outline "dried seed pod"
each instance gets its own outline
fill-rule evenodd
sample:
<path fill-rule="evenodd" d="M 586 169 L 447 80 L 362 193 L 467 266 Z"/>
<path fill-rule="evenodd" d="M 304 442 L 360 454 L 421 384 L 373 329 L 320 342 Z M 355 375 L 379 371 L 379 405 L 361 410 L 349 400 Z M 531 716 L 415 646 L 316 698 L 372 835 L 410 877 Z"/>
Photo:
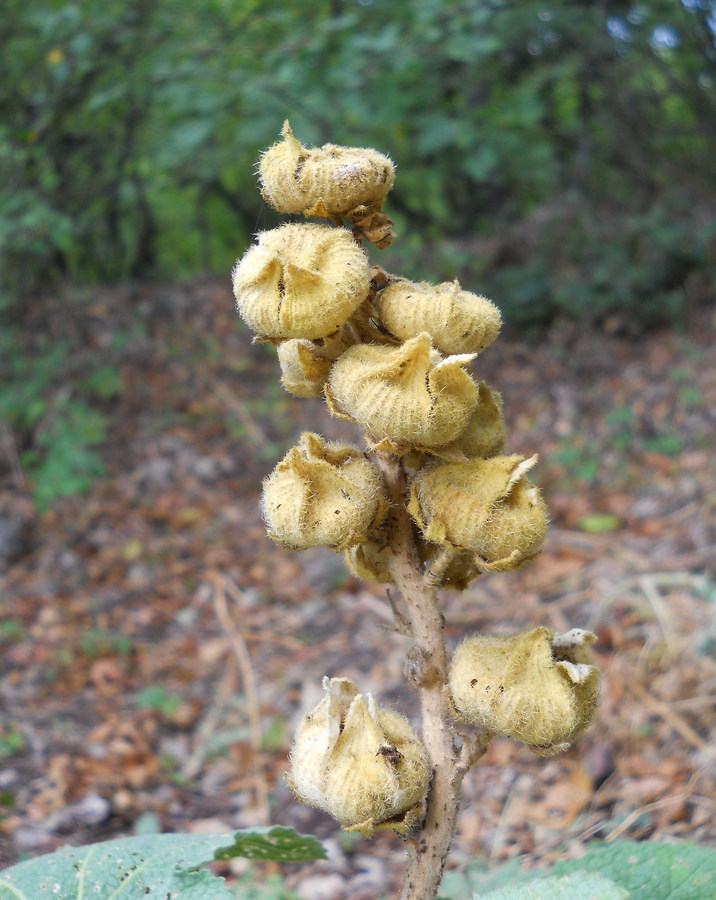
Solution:
<path fill-rule="evenodd" d="M 482 568 L 477 562 L 474 554 L 468 551 L 462 551 L 447 547 L 442 547 L 432 544 L 426 544 L 425 558 L 424 562 L 426 574 L 431 584 L 444 589 L 465 590 L 473 580 L 482 574 Z"/>
<path fill-rule="evenodd" d="M 306 224 L 288 224 L 259 235 L 258 240 L 238 262 L 233 272 L 233 285 L 239 311 L 249 327 L 262 337 L 277 339 L 302 338 L 315 339 L 327 337 L 337 331 L 368 295 L 370 284 L 370 269 L 367 257 L 346 229 Z"/>
<path fill-rule="evenodd" d="M 406 834 L 419 821 L 430 778 L 430 769 L 425 750 L 407 720 L 399 714 L 378 706 L 370 694 L 362 695 L 349 679 L 323 679 L 324 699 L 303 721 L 296 734 L 291 754 L 291 767 L 286 779 L 299 800 L 332 814 L 347 830 L 370 834 L 376 829 L 389 829 Z"/>
<path fill-rule="evenodd" d="M 458 281 L 442 283 L 435 286 L 425 283 L 414 283 L 400 278 L 388 284 L 378 295 L 375 302 L 383 323 L 390 332 L 402 340 L 406 340 L 424 331 L 430 333 L 435 347 L 444 354 L 479 353 L 494 341 L 500 330 L 501 316 L 497 307 L 484 297 L 461 289 Z"/>
<path fill-rule="evenodd" d="M 536 455 L 528 460 L 516 455 L 431 465 L 417 473 L 411 488 L 411 498 L 408 509 L 428 541 L 474 553 L 478 563 L 486 568 L 501 571 L 517 568 L 539 552 L 547 530 L 548 518 L 544 502 L 538 489 L 524 475 L 537 461 Z"/>
<path fill-rule="evenodd" d="M 319 148 L 306 148 L 294 137 L 287 120 L 282 129 L 283 140 L 275 144 L 262 155 L 259 168 L 261 192 L 267 202 L 279 212 L 330 217 L 347 215 L 361 206 L 378 210 L 394 183 L 394 165 L 389 158 L 370 148 L 350 148 L 327 144 Z M 357 216 L 370 216 L 370 210 L 357 210 Z"/>
<path fill-rule="evenodd" d="M 297 396 L 306 398 L 320 396 L 334 360 L 326 353 L 326 349 L 315 342 L 304 339 L 291 339 L 281 343 L 278 348 L 278 357 L 282 374 L 281 381 L 286 390 Z"/>
<path fill-rule="evenodd" d="M 271 538 L 288 548 L 300 551 L 320 544 L 338 552 L 367 538 L 367 531 L 384 517 L 387 509 L 382 480 L 371 462 L 356 448 L 348 444 L 326 442 L 318 435 L 306 432 L 302 435 L 299 444 L 291 449 L 263 484 L 262 510 Z"/>
<path fill-rule="evenodd" d="M 355 346 L 346 351 L 333 366 L 325 389 L 330 413 L 356 421 L 373 439 L 375 448 L 395 452 L 405 452 L 411 448 L 423 449 L 442 446 L 454 440 L 465 428 L 477 402 L 476 384 L 463 368 L 472 360 L 471 354 L 443 358 L 431 348 L 430 335 L 423 333 L 399 346 Z"/>
<path fill-rule="evenodd" d="M 478 401 L 477 406 L 466 427 L 454 443 L 454 447 L 462 451 L 467 458 L 489 458 L 501 453 L 505 443 L 505 433 L 502 415 L 502 397 L 498 392 L 491 390 L 485 382 L 478 382 Z"/>
<path fill-rule="evenodd" d="M 356 576 L 365 580 L 383 584 L 394 584 L 393 579 L 390 574 L 389 567 L 392 556 L 392 550 L 385 542 L 369 538 L 369 540 L 348 548 L 345 552 L 346 563 L 351 573 Z"/>
<path fill-rule="evenodd" d="M 469 638 L 454 652 L 449 679 L 449 686 L 452 702 L 459 717 L 473 725 L 527 744 L 534 751 L 543 754 L 560 751 L 572 742 L 592 721 L 598 704 L 599 670 L 591 661 L 586 645 L 597 639 L 591 632 L 575 629 L 564 635 L 556 634 L 543 626 L 512 637 L 475 635 Z"/>

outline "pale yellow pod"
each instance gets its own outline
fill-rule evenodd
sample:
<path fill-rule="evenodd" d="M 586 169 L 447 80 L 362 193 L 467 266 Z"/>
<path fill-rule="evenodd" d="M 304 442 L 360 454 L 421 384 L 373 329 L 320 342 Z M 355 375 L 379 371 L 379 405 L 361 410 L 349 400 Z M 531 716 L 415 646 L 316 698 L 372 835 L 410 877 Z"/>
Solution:
<path fill-rule="evenodd" d="M 345 550 L 345 558 L 347 566 L 352 574 L 365 580 L 383 584 L 394 584 L 389 568 L 392 558 L 392 549 L 383 542 L 370 539 Z"/>
<path fill-rule="evenodd" d="M 525 461 L 522 456 L 514 455 L 452 463 L 438 463 L 426 467 L 417 474 L 413 481 L 408 509 L 428 541 L 474 553 L 477 562 L 485 568 L 502 571 L 516 568 L 539 553 L 547 530 L 548 518 L 546 507 L 539 491 L 524 475 L 537 462 L 537 456 Z"/>
<path fill-rule="evenodd" d="M 305 338 L 310 339 L 324 338 L 336 332 L 365 299 L 370 289 L 370 266 L 366 255 L 346 229 L 306 224 L 288 224 L 259 235 L 258 240 L 238 262 L 233 272 L 233 286 L 239 312 L 249 327 L 260 336 L 273 339 Z"/>
<path fill-rule="evenodd" d="M 328 377 L 333 361 L 323 356 L 321 349 L 315 342 L 304 339 L 291 339 L 281 343 L 278 348 L 278 357 L 281 370 L 281 381 L 285 389 L 296 396 L 307 398 L 320 396 L 323 391 L 323 387 Z"/>
<path fill-rule="evenodd" d="M 443 589 L 464 590 L 482 573 L 483 569 L 477 561 L 474 553 L 441 546 L 433 544 L 425 544 L 426 549 L 424 561 L 426 576 L 430 583 Z"/>
<path fill-rule="evenodd" d="M 502 414 L 502 397 L 498 392 L 491 390 L 485 382 L 478 382 L 478 400 L 476 408 L 465 429 L 454 442 L 454 446 L 462 451 L 467 458 L 489 458 L 500 454 L 504 448 L 505 442 L 505 432 Z"/>
<path fill-rule="evenodd" d="M 261 506 L 270 536 L 287 548 L 301 550 L 320 545 L 339 551 L 366 539 L 368 530 L 384 517 L 388 508 L 382 480 L 372 463 L 356 448 L 347 444 L 326 442 L 318 435 L 304 432 L 298 445 L 290 450 L 264 482 Z"/>
<path fill-rule="evenodd" d="M 331 813 L 347 830 L 356 830 L 369 834 L 377 828 L 387 828 L 403 833 L 409 831 L 420 817 L 430 778 L 430 769 L 425 750 L 407 720 L 397 713 L 379 707 L 370 694 L 359 694 L 354 684 L 346 679 L 323 679 L 324 699 L 303 722 L 296 735 L 291 755 L 291 769 L 286 779 L 300 800 Z"/>
<path fill-rule="evenodd" d="M 353 699 L 359 695 L 358 689 L 352 681 L 342 678 L 326 679 L 323 680 L 324 697 L 314 710 L 304 717 L 295 735 L 290 755 L 290 769 L 285 778 L 296 796 L 307 805 L 328 812 L 328 803 L 323 790 L 326 767 L 340 735 L 343 721 Z"/>
<path fill-rule="evenodd" d="M 460 718 L 477 727 L 523 742 L 536 752 L 546 754 L 563 749 L 591 723 L 598 704 L 599 670 L 593 665 L 584 645 L 595 640 L 593 633 L 575 629 L 568 634 L 580 633 L 581 638 L 574 651 L 566 650 L 559 642 L 563 635 L 557 635 L 549 629 L 541 627 L 512 637 L 475 635 L 467 639 L 453 654 L 449 679 L 450 696 L 455 710 Z M 577 656 L 584 661 L 575 662 Z"/>
<path fill-rule="evenodd" d="M 464 430 L 477 404 L 476 384 L 464 368 L 473 359 L 469 354 L 444 358 L 431 348 L 430 335 L 423 333 L 399 346 L 361 345 L 349 348 L 333 366 L 326 388 L 326 396 L 331 413 L 349 418 L 359 424 L 371 438 L 376 448 L 397 452 L 443 446 L 451 442 Z"/>
<path fill-rule="evenodd" d="M 379 209 L 394 183 L 394 165 L 388 157 L 370 148 L 351 148 L 330 144 L 317 148 L 305 148 L 294 136 L 287 120 L 282 129 L 283 140 L 269 148 L 261 157 L 259 168 L 261 192 L 268 203 L 281 213 L 297 213 L 330 217 L 347 215 L 360 206 Z"/>
<path fill-rule="evenodd" d="M 444 354 L 479 353 L 496 339 L 501 325 L 501 315 L 497 307 L 484 297 L 461 289 L 458 281 L 441 283 L 435 286 L 425 283 L 415 283 L 401 279 L 390 283 L 378 293 L 375 303 L 384 326 L 399 339 L 406 340 L 424 331 L 430 333 L 434 346 Z"/>

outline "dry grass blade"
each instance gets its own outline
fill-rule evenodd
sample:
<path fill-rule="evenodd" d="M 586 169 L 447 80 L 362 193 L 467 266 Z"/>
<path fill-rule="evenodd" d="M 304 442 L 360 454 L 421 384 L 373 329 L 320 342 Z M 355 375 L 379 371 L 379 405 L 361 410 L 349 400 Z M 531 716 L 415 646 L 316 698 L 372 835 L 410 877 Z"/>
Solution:
<path fill-rule="evenodd" d="M 652 711 L 661 717 L 689 743 L 707 755 L 716 755 L 716 748 L 708 744 L 680 715 L 673 711 L 668 704 L 654 697 L 647 691 L 632 680 L 626 680 L 625 686 Z"/>
<path fill-rule="evenodd" d="M 219 573 L 210 573 L 209 579 L 214 587 L 214 605 L 218 621 L 229 639 L 241 674 L 246 694 L 249 714 L 251 742 L 253 751 L 252 762 L 254 781 L 259 817 L 262 825 L 270 825 L 270 811 L 268 797 L 268 786 L 261 761 L 262 747 L 260 712 L 255 676 L 246 644 L 239 630 L 231 618 L 226 598 L 228 593 L 238 605 L 242 602 L 241 591 L 228 577 Z"/>

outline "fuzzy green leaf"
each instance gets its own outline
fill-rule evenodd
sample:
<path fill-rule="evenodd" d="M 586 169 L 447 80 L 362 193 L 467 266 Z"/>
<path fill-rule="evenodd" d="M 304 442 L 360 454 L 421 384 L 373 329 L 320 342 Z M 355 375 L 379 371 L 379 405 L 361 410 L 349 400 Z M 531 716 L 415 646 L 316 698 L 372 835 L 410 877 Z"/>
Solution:
<path fill-rule="evenodd" d="M 21 863 L 0 874 L 0 900 L 90 900 L 95 897 L 107 900 L 230 900 L 233 895 L 224 887 L 223 880 L 198 867 L 211 861 L 239 856 L 286 862 L 323 858 L 326 852 L 315 838 L 300 835 L 289 828 L 277 827 L 249 829 L 234 833 L 215 835 L 151 835 L 121 839 L 79 848 L 63 848 L 52 854 Z"/>
<path fill-rule="evenodd" d="M 716 894 L 716 850 L 688 843 L 676 844 L 620 841 L 610 844 L 593 845 L 582 859 L 558 863 L 552 871 L 556 874 L 570 873 L 578 869 L 605 873 L 614 881 L 629 891 L 630 900 L 712 900 Z"/>
<path fill-rule="evenodd" d="M 474 895 L 475 900 L 629 900 L 629 893 L 609 879 L 595 873 L 575 872 L 567 875 L 541 877 L 527 884 L 510 885 L 484 895 Z"/>

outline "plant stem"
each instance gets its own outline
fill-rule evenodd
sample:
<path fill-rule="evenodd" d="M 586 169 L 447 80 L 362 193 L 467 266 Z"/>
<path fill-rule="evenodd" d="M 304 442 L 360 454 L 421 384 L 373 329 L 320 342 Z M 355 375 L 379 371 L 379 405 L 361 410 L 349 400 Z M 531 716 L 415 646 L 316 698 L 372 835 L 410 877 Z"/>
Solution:
<path fill-rule="evenodd" d="M 407 655 L 406 676 L 419 689 L 422 717 L 422 736 L 432 770 L 432 779 L 427 798 L 426 815 L 420 831 L 407 841 L 409 860 L 401 900 L 433 900 L 436 895 L 454 835 L 460 802 L 461 782 L 470 765 L 485 751 L 486 745 L 459 748 L 447 697 L 447 659 L 444 638 L 444 619 L 438 604 L 438 588 L 426 582 L 419 559 L 416 529 L 406 509 L 407 482 L 401 460 L 394 456 L 380 453 L 373 458 L 382 472 L 391 506 L 388 541 L 393 557 L 389 572 L 405 602 L 414 642 Z"/>

